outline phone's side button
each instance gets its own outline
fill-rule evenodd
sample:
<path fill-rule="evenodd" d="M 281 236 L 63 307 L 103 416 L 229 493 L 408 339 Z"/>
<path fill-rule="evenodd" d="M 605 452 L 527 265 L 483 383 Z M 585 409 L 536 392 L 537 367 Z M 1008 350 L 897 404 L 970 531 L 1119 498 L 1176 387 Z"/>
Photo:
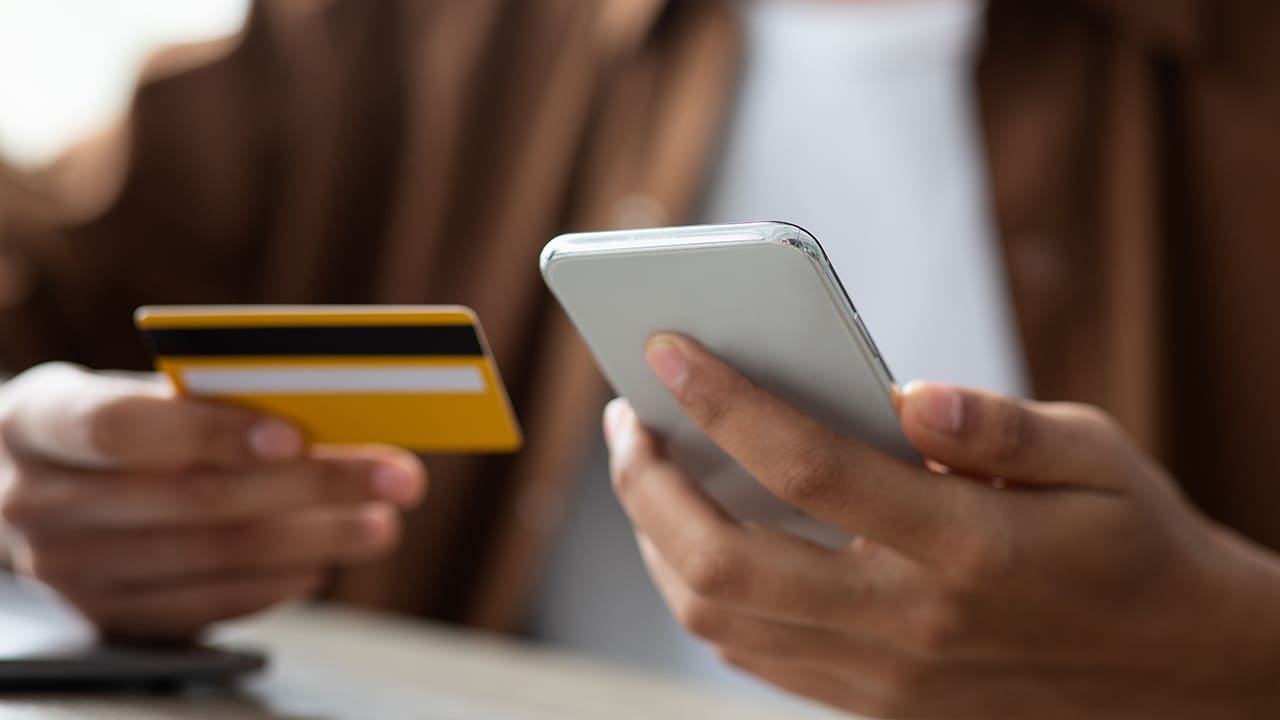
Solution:
<path fill-rule="evenodd" d="M 882 374 L 883 379 L 888 383 L 893 383 L 894 381 L 892 374 L 883 358 L 877 354 L 876 357 L 877 363 Z"/>
<path fill-rule="evenodd" d="M 870 350 L 881 374 L 883 379 L 887 382 L 892 383 L 893 377 L 885 361 L 879 351 L 877 346 L 865 326 L 859 315 L 855 313 L 853 318 L 863 341 Z"/>

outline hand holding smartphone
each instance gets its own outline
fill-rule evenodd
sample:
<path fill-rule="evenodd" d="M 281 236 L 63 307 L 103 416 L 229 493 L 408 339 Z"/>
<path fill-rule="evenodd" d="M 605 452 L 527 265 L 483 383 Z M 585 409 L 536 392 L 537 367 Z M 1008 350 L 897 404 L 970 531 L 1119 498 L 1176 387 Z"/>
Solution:
<path fill-rule="evenodd" d="M 544 248 L 540 262 L 545 281 L 578 329 L 613 388 L 630 402 L 641 420 L 664 440 L 669 455 L 722 507 L 737 518 L 776 527 L 831 546 L 848 542 L 848 535 L 797 510 L 766 491 L 690 421 L 645 364 L 644 346 L 655 333 L 674 332 L 693 338 L 760 385 L 842 434 L 851 436 L 911 463 L 920 461 L 901 429 L 893 405 L 893 379 L 816 238 L 793 224 L 768 222 L 576 234 L 558 236 Z"/>

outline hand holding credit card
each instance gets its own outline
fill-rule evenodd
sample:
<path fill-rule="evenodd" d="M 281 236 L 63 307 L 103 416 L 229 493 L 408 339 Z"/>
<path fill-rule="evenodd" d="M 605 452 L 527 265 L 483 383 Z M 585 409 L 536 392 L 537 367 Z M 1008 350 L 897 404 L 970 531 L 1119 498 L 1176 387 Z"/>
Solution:
<path fill-rule="evenodd" d="M 181 393 L 234 404 L 290 420 L 303 429 L 312 442 L 332 444 L 385 443 L 423 452 L 513 452 L 521 446 L 521 433 L 496 366 L 474 312 L 463 306 L 147 306 L 138 309 L 134 319 L 151 349 L 157 369 L 166 374 Z"/>

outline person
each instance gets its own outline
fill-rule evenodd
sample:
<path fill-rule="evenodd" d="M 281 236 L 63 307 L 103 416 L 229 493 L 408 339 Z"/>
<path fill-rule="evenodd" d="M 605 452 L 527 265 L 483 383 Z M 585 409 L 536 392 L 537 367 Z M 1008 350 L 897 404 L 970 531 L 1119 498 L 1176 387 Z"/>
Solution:
<path fill-rule="evenodd" d="M 723 519 L 672 469 L 622 405 L 612 406 L 608 433 L 618 489 L 654 575 L 682 620 L 749 671 L 800 693 L 851 709 L 906 717 L 1011 715 L 1253 717 L 1273 711 L 1275 518 L 1280 500 L 1268 482 L 1269 442 L 1280 424 L 1270 372 L 1280 341 L 1252 321 L 1273 292 L 1276 164 L 1269 159 L 1278 92 L 1264 80 L 1275 62 L 1278 15 L 1262 5 L 1187 1 L 1155 8 L 1119 0 L 1037 3 L 991 0 L 978 75 L 994 207 L 1030 380 L 1037 396 L 1086 405 L 1039 405 L 947 386 L 915 385 L 901 396 L 904 428 L 950 474 L 895 466 L 761 394 L 686 338 L 656 338 L 649 362 L 695 419 L 776 493 L 861 537 L 845 552 L 827 552 Z M 139 90 L 124 143 L 87 145 L 42 178 L 0 176 L 7 307 L 0 315 L 3 362 L 15 371 L 52 358 L 111 368 L 143 365 L 127 317 L 142 302 L 464 301 L 480 311 L 530 437 L 520 457 L 432 459 L 433 499 L 412 517 L 391 560 L 337 577 L 333 595 L 500 628 L 514 623 L 599 391 L 583 379 L 590 361 L 541 290 L 532 258 L 555 230 L 679 222 L 693 216 L 737 74 L 735 8 L 724 1 L 335 3 L 259 3 L 235 47 L 202 47 L 163 59 Z M 22 568 L 50 580 L 91 616 L 119 592 L 263 575 L 251 529 L 338 504 L 360 520 L 371 552 L 385 551 L 393 531 L 387 505 L 416 502 L 423 478 L 413 461 L 394 453 L 344 459 L 308 456 L 288 430 L 249 431 L 258 421 L 164 395 L 156 386 L 60 366 L 26 371 L 3 389 L 4 510 Z M 265 501 L 208 523 L 160 497 L 201 472 L 224 503 L 248 473 L 292 473 L 312 484 L 342 461 L 355 464 L 333 495 L 301 493 L 274 507 Z M 306 591 L 336 553 L 274 565 L 272 593 L 241 594 L 183 622 L 101 613 L 104 627 L 172 633 Z M 205 565 L 174 555 L 153 565 L 89 550 L 144 536 L 166 549 L 178 533 L 214 529 Z M 136 499 L 101 512 L 97 503 L 116 482 L 138 488 Z M 98 570 L 88 593 L 69 589 L 91 561 Z M 386 466 L 403 480 L 373 482 Z"/>
<path fill-rule="evenodd" d="M 666 458 L 623 400 L 613 402 L 606 414 L 617 491 L 636 525 L 645 562 L 683 625 L 714 643 L 726 661 L 792 691 L 875 717 L 909 718 L 1010 716 L 1203 718 L 1268 716 L 1280 706 L 1273 684 L 1280 630 L 1274 602 L 1280 595 L 1280 564 L 1275 555 L 1204 518 L 1178 492 L 1166 473 L 1133 445 L 1110 417 L 1086 405 L 1033 403 L 949 386 L 909 384 L 899 406 L 904 429 L 916 448 L 951 472 L 913 467 L 832 431 L 757 387 L 686 338 L 659 336 L 648 347 L 648 362 L 695 422 L 775 494 L 857 536 L 850 547 L 831 551 L 761 527 L 743 526 L 726 517 Z"/>

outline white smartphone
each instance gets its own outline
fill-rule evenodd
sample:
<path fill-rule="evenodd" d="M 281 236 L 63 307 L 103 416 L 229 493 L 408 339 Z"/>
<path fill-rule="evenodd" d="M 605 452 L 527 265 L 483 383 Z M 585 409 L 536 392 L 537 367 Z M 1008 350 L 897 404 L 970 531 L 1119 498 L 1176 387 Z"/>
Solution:
<path fill-rule="evenodd" d="M 847 542 L 850 535 L 807 515 L 770 494 L 691 422 L 645 363 L 644 346 L 656 332 L 676 332 L 695 339 L 757 384 L 820 420 L 835 432 L 854 437 L 901 459 L 918 464 L 918 455 L 905 437 L 892 404 L 893 379 L 817 240 L 802 228 L 788 223 L 764 222 L 559 235 L 544 247 L 540 261 L 543 278 L 586 342 L 613 389 L 631 403 L 641 421 L 661 437 L 670 456 L 725 510 L 739 519 L 776 527 L 829 546 Z"/>

